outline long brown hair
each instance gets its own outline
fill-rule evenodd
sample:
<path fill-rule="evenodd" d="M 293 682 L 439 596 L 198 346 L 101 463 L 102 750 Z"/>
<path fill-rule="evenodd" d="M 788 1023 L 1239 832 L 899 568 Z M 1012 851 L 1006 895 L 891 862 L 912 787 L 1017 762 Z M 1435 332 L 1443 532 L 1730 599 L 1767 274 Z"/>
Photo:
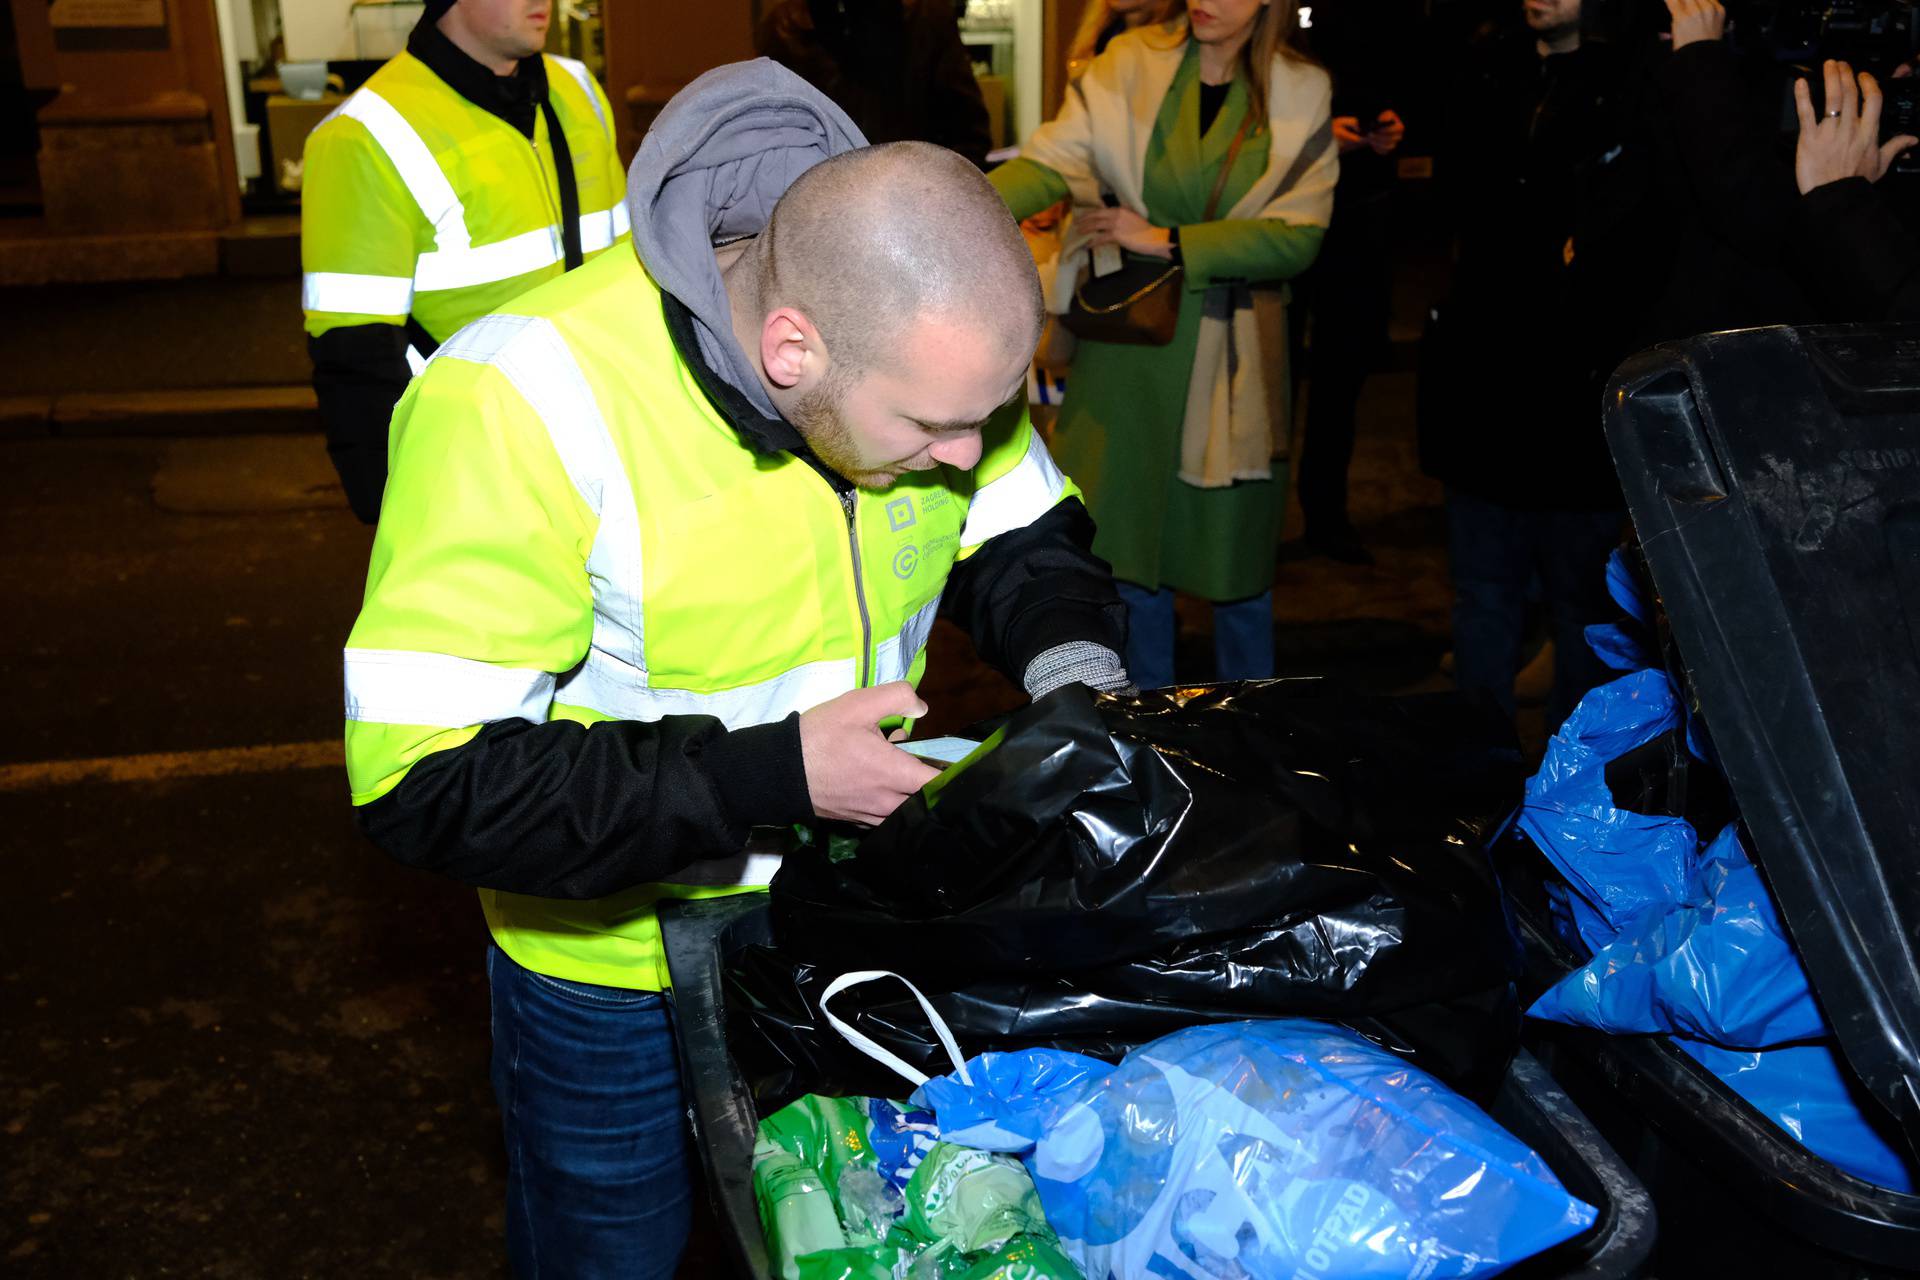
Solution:
<path fill-rule="evenodd" d="M 1267 114 L 1270 70 L 1275 56 L 1298 62 L 1311 62 L 1292 45 L 1299 0 L 1266 0 L 1254 21 L 1253 28 L 1239 55 L 1240 69 L 1248 80 L 1250 105 L 1256 125 L 1264 124 Z M 1153 22 L 1166 26 L 1175 43 L 1191 37 L 1187 16 L 1187 0 L 1166 0 Z"/>

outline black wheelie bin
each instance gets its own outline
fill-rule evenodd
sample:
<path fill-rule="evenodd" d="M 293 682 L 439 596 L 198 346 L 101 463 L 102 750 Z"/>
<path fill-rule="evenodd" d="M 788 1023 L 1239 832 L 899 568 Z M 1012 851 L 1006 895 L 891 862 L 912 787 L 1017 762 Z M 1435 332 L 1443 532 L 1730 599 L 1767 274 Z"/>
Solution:
<path fill-rule="evenodd" d="M 1724 779 L 1725 801 L 1741 821 L 1844 1060 L 1858 1080 L 1860 1110 L 1899 1149 L 1920 1153 L 1920 325 L 1760 329 L 1703 336 L 1636 355 L 1612 379 L 1603 416 L 1655 598 L 1658 642 L 1684 701 L 1702 722 Z M 1817 1157 L 1662 1036 L 1616 1036 L 1534 1023 L 1533 1047 L 1652 1191 L 1661 1219 L 1655 1274 L 1823 1277 L 1920 1276 L 1920 1197 L 1864 1182 Z M 1574 963 L 1525 894 L 1523 876 L 1508 875 L 1540 983 Z M 1662 812 L 1685 816 L 1687 752 L 1678 750 Z"/>
<path fill-rule="evenodd" d="M 772 1280 L 752 1187 L 752 1154 L 759 1117 L 746 1082 L 730 1055 L 726 1036 L 723 973 L 728 958 L 746 946 L 770 944 L 772 933 L 765 895 L 747 894 L 727 898 L 662 903 L 661 919 L 690 1117 L 714 1212 L 738 1276 L 752 1280 Z M 1522 1280 L 1608 1280 L 1642 1276 L 1656 1233 L 1652 1205 L 1644 1189 L 1537 1060 L 1522 1051 L 1515 1060 L 1490 1109 L 1492 1116 L 1541 1155 L 1568 1189 L 1601 1211 L 1589 1231 L 1504 1273 Z"/>

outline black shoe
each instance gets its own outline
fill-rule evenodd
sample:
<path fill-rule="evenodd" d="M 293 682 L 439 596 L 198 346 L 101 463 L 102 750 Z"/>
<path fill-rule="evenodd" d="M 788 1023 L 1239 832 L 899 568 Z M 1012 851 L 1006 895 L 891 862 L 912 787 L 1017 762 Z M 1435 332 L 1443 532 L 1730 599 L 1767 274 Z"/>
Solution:
<path fill-rule="evenodd" d="M 1344 564 L 1367 567 L 1375 565 L 1375 557 L 1364 547 L 1350 526 L 1336 531 L 1317 530 L 1306 533 L 1303 540 L 1308 548 L 1313 553 Z"/>

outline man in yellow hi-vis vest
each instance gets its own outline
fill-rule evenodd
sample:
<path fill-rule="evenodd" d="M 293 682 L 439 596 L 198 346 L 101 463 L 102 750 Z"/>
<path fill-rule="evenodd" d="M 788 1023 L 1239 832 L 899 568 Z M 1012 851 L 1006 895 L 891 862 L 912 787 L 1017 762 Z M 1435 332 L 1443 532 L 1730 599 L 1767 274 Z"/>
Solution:
<path fill-rule="evenodd" d="M 1019 230 L 980 173 L 952 152 L 918 142 L 868 148 L 844 113 L 792 74 L 764 60 L 711 71 L 674 98 L 647 135 L 628 180 L 634 247 L 613 251 L 449 337 L 394 413 L 392 467 L 364 605 L 345 650 L 348 770 L 362 829 L 398 860 L 476 885 L 492 936 L 494 1078 L 508 1146 L 508 1248 L 521 1275 L 666 1277 L 681 1250 L 692 1191 L 655 903 L 764 887 L 778 859 L 743 853 L 750 830 L 821 817 L 878 823 L 934 774 L 889 741 L 883 726 L 925 712 L 915 691 L 937 613 L 961 623 L 982 655 L 1037 697 L 1068 682 L 1123 689 L 1121 613 L 1107 567 L 1091 555 L 1091 519 L 1027 419 L 1023 384 L 1042 321 L 1039 282 Z"/>
<path fill-rule="evenodd" d="M 386 475 L 389 418 L 409 379 L 440 342 L 466 324 L 626 238 L 623 177 L 607 98 L 581 63 L 540 53 L 549 21 L 550 0 L 434 0 L 414 29 L 405 51 L 384 65 L 310 136 L 304 155 L 302 233 L 303 305 L 328 448 L 355 514 L 371 523 L 377 516 Z"/>

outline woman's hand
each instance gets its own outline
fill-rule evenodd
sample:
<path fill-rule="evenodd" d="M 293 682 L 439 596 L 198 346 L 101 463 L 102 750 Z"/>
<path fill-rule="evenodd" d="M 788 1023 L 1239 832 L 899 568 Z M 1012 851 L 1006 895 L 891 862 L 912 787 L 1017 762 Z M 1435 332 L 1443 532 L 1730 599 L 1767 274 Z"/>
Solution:
<path fill-rule="evenodd" d="M 1882 143 L 1878 140 L 1883 96 L 1875 78 L 1863 71 L 1856 77 L 1848 63 L 1829 60 L 1823 64 L 1823 101 L 1827 110 L 1824 118 L 1815 116 L 1807 83 L 1804 79 L 1794 82 L 1794 97 L 1801 127 L 1796 152 L 1796 179 L 1802 195 L 1821 185 L 1857 176 L 1877 183 L 1900 154 L 1917 143 L 1915 136 L 1901 135 Z"/>
<path fill-rule="evenodd" d="M 1334 116 L 1331 122 L 1332 131 L 1340 153 L 1351 152 L 1369 144 L 1368 136 L 1361 128 L 1358 118 L 1352 115 Z"/>
<path fill-rule="evenodd" d="M 1164 258 L 1171 258 L 1170 236 L 1167 228 L 1153 226 L 1144 217 L 1125 207 L 1098 208 L 1078 215 L 1075 225 L 1093 248 L 1113 244 L 1133 253 Z"/>

